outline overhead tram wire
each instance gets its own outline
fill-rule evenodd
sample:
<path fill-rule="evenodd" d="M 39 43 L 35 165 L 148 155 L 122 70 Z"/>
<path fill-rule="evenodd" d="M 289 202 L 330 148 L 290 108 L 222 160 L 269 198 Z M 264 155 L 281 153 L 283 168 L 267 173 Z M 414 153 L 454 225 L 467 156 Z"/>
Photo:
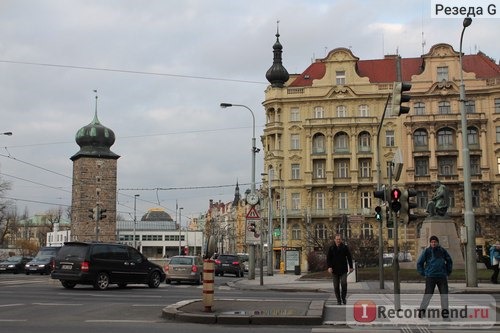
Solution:
<path fill-rule="evenodd" d="M 154 72 L 140 71 L 119 69 L 105 68 L 94 67 L 86 66 L 66 65 L 46 63 L 30 62 L 24 61 L 2 60 L 0 58 L 0 63 L 14 64 L 19 65 L 39 66 L 46 67 L 65 68 L 83 70 L 100 71 L 121 73 L 130 74 L 148 75 L 192 79 L 220 81 L 243 83 L 254 84 L 258 84 L 267 85 L 269 82 L 259 81 L 243 80 L 201 76 L 186 75 Z"/>

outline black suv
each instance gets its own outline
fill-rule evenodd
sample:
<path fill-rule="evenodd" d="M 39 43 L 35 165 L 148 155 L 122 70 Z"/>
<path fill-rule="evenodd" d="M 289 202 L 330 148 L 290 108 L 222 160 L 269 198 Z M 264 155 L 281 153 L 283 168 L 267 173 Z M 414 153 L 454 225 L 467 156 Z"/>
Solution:
<path fill-rule="evenodd" d="M 57 254 L 61 247 L 42 247 L 34 258 L 25 265 L 25 274 L 28 275 L 32 273 L 48 274 L 52 271 L 55 258 Z"/>
<path fill-rule="evenodd" d="M 78 284 L 86 284 L 93 285 L 95 289 L 102 290 L 107 289 L 110 284 L 117 284 L 120 288 L 124 288 L 128 284 L 146 284 L 152 288 L 157 288 L 165 279 L 165 274 L 161 266 L 151 262 L 138 251 L 134 248 L 126 245 L 111 243 L 66 242 L 59 252 L 55 260 L 55 267 L 51 274 L 51 279 L 58 279 L 65 288 L 72 289 Z"/>
<path fill-rule="evenodd" d="M 238 277 L 244 277 L 244 265 L 241 259 L 238 255 L 222 254 L 215 259 L 215 275 L 223 276 L 225 273 L 234 274 Z"/>

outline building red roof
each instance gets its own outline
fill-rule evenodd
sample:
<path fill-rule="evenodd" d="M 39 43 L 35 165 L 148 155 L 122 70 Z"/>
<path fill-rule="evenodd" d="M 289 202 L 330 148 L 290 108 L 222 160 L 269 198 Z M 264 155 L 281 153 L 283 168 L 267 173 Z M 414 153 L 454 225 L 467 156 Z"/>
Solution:
<path fill-rule="evenodd" d="M 387 83 L 397 81 L 396 74 L 396 56 L 387 56 L 383 59 L 365 60 L 358 60 L 356 64 L 358 75 L 362 77 L 368 77 L 371 83 Z M 482 79 L 494 78 L 500 76 L 500 66 L 482 52 L 477 53 L 479 54 L 463 56 L 463 65 L 464 71 L 476 73 L 476 77 Z M 312 86 L 313 80 L 320 79 L 325 75 L 326 71 L 325 63 L 321 61 L 317 61 L 309 66 L 306 70 L 291 82 L 290 87 L 295 87 Z M 420 74 L 423 70 L 423 58 L 401 58 L 402 81 L 411 81 L 412 75 Z"/>

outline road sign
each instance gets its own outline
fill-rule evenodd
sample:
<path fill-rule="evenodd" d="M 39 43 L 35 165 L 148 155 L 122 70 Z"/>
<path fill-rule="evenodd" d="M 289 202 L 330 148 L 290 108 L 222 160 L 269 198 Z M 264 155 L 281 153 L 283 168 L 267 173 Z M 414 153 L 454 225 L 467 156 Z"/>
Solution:
<path fill-rule="evenodd" d="M 255 210 L 255 206 L 251 206 L 251 207 L 246 216 L 246 219 L 260 219 L 260 217 L 256 209 Z"/>

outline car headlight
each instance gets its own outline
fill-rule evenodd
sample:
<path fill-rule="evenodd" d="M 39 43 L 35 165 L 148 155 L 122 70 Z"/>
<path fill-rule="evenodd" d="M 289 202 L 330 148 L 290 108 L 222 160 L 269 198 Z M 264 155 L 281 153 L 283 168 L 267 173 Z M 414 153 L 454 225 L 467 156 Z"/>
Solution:
<path fill-rule="evenodd" d="M 44 268 L 45 266 L 45 264 L 39 264 L 38 267 L 40 268 Z"/>
<path fill-rule="evenodd" d="M 13 268 L 16 266 L 14 264 L 10 264 L 9 263 L 8 268 Z"/>
<path fill-rule="evenodd" d="M 27 264 L 26 263 L 25 268 L 29 268 L 29 264 Z"/>

